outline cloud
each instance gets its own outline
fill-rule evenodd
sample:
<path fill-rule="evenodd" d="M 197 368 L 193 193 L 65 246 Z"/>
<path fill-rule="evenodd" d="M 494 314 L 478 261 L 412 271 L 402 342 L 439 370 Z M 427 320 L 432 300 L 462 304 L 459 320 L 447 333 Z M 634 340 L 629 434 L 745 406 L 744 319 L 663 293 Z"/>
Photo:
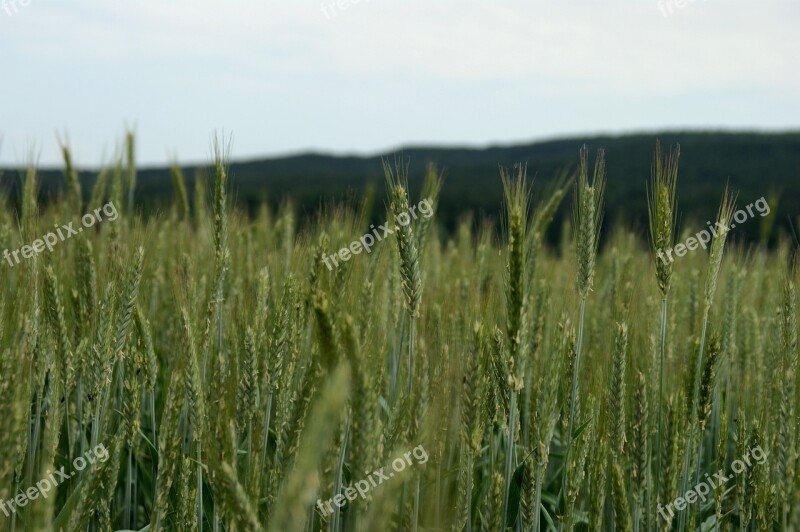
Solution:
<path fill-rule="evenodd" d="M 256 153 L 271 149 L 280 151 L 303 148 L 370 149 L 411 141 L 491 141 L 507 135 L 543 136 L 571 131 L 615 130 L 688 124 L 755 126 L 798 125 L 786 109 L 800 104 L 799 40 L 795 38 L 800 9 L 794 0 L 776 0 L 756 6 L 749 1 L 695 0 L 665 19 L 658 8 L 658 0 L 552 3 L 512 0 L 496 3 L 461 0 L 359 0 L 327 17 L 321 0 L 273 0 L 134 2 L 34 0 L 12 17 L 0 16 L 0 44 L 4 51 L 4 78 L 22 81 L 7 88 L 16 105 L 0 109 L 0 127 L 5 128 L 7 144 L 35 137 L 48 147 L 55 128 L 69 128 L 78 144 L 88 146 L 101 143 L 93 132 L 121 129 L 122 120 L 139 121 L 142 135 L 151 135 L 158 152 L 146 152 L 145 158 L 163 161 L 163 147 L 186 143 L 167 136 L 208 137 L 208 127 L 226 125 Z M 427 116 L 438 117 L 425 133 L 419 130 L 418 121 Z M 517 115 L 518 129 L 504 129 L 501 122 Z M 43 161 L 51 160 L 51 150 L 43 149 Z"/>
<path fill-rule="evenodd" d="M 800 43 L 795 37 L 799 11 L 786 1 L 754 8 L 751 3 L 694 1 L 665 20 L 657 9 L 657 1 L 554 4 L 523 2 L 493 3 L 362 0 L 328 19 L 315 1 L 281 2 L 182 0 L 167 3 L 82 1 L 68 4 L 39 1 L 9 27 L 18 46 L 36 56 L 83 62 L 159 60 L 172 65 L 184 60 L 227 61 L 276 70 L 275 74 L 332 71 L 363 75 L 371 74 L 421 76 L 469 82 L 513 80 L 535 77 L 546 80 L 589 81 L 613 90 L 666 90 L 709 83 L 726 84 L 737 81 L 762 84 L 789 83 L 796 88 L 800 75 L 793 67 Z M 251 72 L 254 79 L 267 77 L 271 72 Z"/>

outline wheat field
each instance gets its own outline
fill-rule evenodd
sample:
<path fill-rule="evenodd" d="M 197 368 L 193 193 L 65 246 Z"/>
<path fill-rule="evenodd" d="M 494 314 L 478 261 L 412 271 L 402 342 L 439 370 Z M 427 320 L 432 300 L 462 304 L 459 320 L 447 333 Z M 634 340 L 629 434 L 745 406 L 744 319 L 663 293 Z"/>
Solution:
<path fill-rule="evenodd" d="M 679 228 L 679 150 L 656 148 L 649 185 L 650 228 L 630 228 L 603 218 L 603 190 L 614 188 L 613 174 L 607 177 L 603 154 L 575 153 L 576 171 L 541 183 L 527 177 L 523 166 L 502 172 L 506 201 L 497 207 L 497 225 L 470 216 L 451 234 L 436 225 L 435 209 L 443 175 L 431 165 L 422 190 L 408 190 L 405 162 L 385 164 L 388 197 L 375 203 L 326 204 L 307 221 L 289 203 L 248 216 L 233 203 L 226 147 L 218 145 L 207 179 L 189 191 L 179 169 L 173 170 L 174 202 L 157 216 L 139 216 L 135 200 L 136 170 L 131 152 L 97 176 L 90 190 L 84 190 L 66 150 L 64 194 L 46 206 L 38 206 L 36 168 L 23 170 L 21 198 L 2 197 L 0 244 L 31 258 L 2 262 L 0 297 L 0 525 L 5 530 L 206 530 L 210 531 L 555 530 L 800 530 L 798 459 L 796 265 L 790 238 L 773 234 L 774 247 L 738 242 L 734 230 L 668 264 L 655 256 L 697 231 L 688 221 Z M 108 203 L 120 213 L 36 254 L 22 247 Z M 425 199 L 435 214 L 416 218 L 379 240 L 370 227 L 373 211 L 390 220 Z M 328 268 L 323 260 L 369 233 L 376 236 L 373 248 Z M 545 237 L 558 208 L 574 213 L 553 245 Z M 720 189 L 719 222 L 730 222 L 737 197 Z"/>

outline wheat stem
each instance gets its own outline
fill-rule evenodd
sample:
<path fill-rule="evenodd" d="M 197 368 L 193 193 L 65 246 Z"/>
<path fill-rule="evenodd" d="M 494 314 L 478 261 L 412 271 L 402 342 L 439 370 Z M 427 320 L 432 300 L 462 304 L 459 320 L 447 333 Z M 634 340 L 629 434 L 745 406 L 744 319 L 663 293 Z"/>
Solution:
<path fill-rule="evenodd" d="M 662 438 L 662 412 L 664 381 L 664 369 L 667 319 L 668 301 L 668 297 L 664 295 L 661 302 L 661 318 L 659 344 L 659 393 L 657 409 L 657 431 L 656 450 L 657 458 L 656 477 L 655 482 L 657 486 L 661 486 L 661 476 L 662 464 L 661 460 Z M 657 503 L 660 502 L 657 495 Z"/>

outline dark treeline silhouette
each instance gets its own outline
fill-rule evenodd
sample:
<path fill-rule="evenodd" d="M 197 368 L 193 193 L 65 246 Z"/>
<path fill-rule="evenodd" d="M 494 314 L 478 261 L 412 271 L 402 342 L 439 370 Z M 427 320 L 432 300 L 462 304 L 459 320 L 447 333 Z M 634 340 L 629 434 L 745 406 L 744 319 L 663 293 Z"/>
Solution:
<path fill-rule="evenodd" d="M 363 157 L 310 154 L 231 163 L 231 195 L 240 207 L 253 211 L 265 201 L 274 208 L 290 197 L 298 209 L 301 220 L 313 215 L 322 206 L 338 201 L 351 201 L 370 189 L 376 201 L 373 217 L 379 221 L 383 215 L 384 183 L 381 159 L 385 158 L 393 164 L 399 158 L 410 163 L 409 179 L 412 197 L 418 196 L 428 163 L 435 163 L 446 175 L 436 219 L 447 229 L 452 229 L 466 213 L 474 213 L 476 221 L 485 216 L 497 220 L 503 198 L 499 168 L 525 163 L 535 191 L 540 191 L 566 168 L 577 169 L 579 148 L 585 143 L 592 152 L 601 148 L 606 150 L 608 177 L 606 196 L 606 222 L 622 221 L 643 233 L 647 217 L 646 191 L 656 139 L 666 147 L 679 143 L 682 149 L 678 185 L 679 208 L 683 225 L 694 222 L 701 224 L 714 218 L 726 183 L 738 196 L 738 205 L 744 205 L 763 197 L 778 201 L 775 219 L 778 226 L 791 233 L 790 223 L 797 225 L 797 201 L 800 196 L 800 133 L 769 133 L 670 132 L 660 134 L 639 134 L 619 136 L 592 136 L 482 149 L 460 148 L 410 147 L 398 152 Z M 136 202 L 145 214 L 158 211 L 171 202 L 174 193 L 169 167 L 139 169 L 136 188 Z M 39 172 L 44 203 L 62 194 L 65 188 L 63 170 L 44 169 Z M 19 171 L 5 169 L 1 186 L 9 188 L 12 202 L 18 199 Z M 761 223 L 757 220 L 736 229 L 743 239 L 758 239 Z M 197 176 L 203 175 L 204 167 L 183 167 L 190 196 Z M 96 172 L 82 171 L 80 175 L 86 196 L 96 177 Z M 557 234 L 560 220 L 568 213 L 569 199 L 559 212 L 553 232 Z"/>

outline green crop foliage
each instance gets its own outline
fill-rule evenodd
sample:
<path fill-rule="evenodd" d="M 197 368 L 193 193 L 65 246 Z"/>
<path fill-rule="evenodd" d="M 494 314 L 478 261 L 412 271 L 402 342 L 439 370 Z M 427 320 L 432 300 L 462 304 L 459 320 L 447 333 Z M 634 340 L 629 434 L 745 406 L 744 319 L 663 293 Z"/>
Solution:
<path fill-rule="evenodd" d="M 306 222 L 289 201 L 277 210 L 265 204 L 253 214 L 235 203 L 226 143 L 217 141 L 214 162 L 191 190 L 175 165 L 176 200 L 154 216 L 137 210 L 132 136 L 125 155 L 81 189 L 65 145 L 65 196 L 39 208 L 36 168 L 25 169 L 20 198 L 0 197 L 0 246 L 15 251 L 70 221 L 82 231 L 18 263 L 0 262 L 0 525 L 3 530 L 201 530 L 352 531 L 393 530 L 791 530 L 800 527 L 798 458 L 797 289 L 800 285 L 790 237 L 774 234 L 775 249 L 743 245 L 734 231 L 668 265 L 658 263 L 657 251 L 705 228 L 677 227 L 677 150 L 665 162 L 658 148 L 648 198 L 653 228 L 630 228 L 604 215 L 603 193 L 614 194 L 615 178 L 601 151 L 592 165 L 587 152 L 575 153 L 574 176 L 562 171 L 550 186 L 538 186 L 523 165 L 497 174 L 506 196 L 495 212 L 500 225 L 468 216 L 450 233 L 432 217 L 409 216 L 409 225 L 398 229 L 395 218 L 427 199 L 432 210 L 448 184 L 433 166 L 427 176 L 409 176 L 406 162 L 386 163 L 388 235 L 371 227 L 372 202 L 326 203 Z M 719 472 L 728 479 L 679 512 L 674 501 Z M 542 238 L 558 210 L 574 211 L 555 247 Z M 112 200 L 120 216 L 86 228 L 80 218 Z M 729 221 L 736 195 L 720 189 L 720 219 Z M 330 268 L 324 261 L 345 248 L 361 250 Z M 351 245 L 368 233 L 374 242 L 369 251 Z M 319 511 L 331 499 L 333 512 Z"/>

